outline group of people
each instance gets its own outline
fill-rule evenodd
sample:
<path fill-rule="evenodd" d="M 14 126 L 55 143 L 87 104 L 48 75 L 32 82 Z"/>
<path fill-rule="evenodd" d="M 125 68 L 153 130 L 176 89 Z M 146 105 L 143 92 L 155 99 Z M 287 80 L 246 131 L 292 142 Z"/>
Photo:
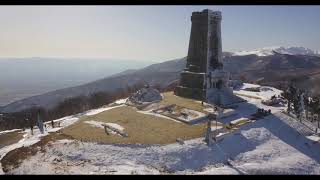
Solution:
<path fill-rule="evenodd" d="M 262 114 L 260 115 L 266 116 L 271 114 L 271 110 L 269 109 L 270 110 L 266 110 L 262 108 L 258 108 L 257 110 L 257 114 Z"/>
<path fill-rule="evenodd" d="M 43 121 L 40 115 L 40 112 L 38 112 L 38 118 L 36 124 L 36 125 L 39 129 L 42 134 L 44 133 L 44 130 L 47 130 L 47 124 L 45 123 L 43 123 Z M 33 135 L 34 124 L 31 120 L 30 122 L 29 119 L 26 119 L 26 120 L 30 126 L 31 134 Z M 53 120 L 51 120 L 51 127 L 54 128 L 55 126 L 55 124 Z M 58 122 L 58 126 L 60 127 L 60 122 Z"/>
<path fill-rule="evenodd" d="M 249 118 L 255 120 L 260 119 L 271 114 L 271 110 L 269 109 L 270 110 L 266 110 L 262 108 L 258 108 L 256 113 L 251 115 L 251 118 Z"/>

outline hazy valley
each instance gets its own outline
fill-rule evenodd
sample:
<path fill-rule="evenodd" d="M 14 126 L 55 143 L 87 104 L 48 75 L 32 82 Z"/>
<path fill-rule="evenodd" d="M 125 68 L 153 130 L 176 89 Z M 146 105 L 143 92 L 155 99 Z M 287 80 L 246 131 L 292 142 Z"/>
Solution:
<path fill-rule="evenodd" d="M 149 61 L 119 60 L 107 59 L 72 59 L 50 58 L 15 58 L 3 59 L 0 59 L 0 107 L 18 100 L 29 97 L 64 88 L 75 86 L 87 83 L 128 69 L 132 69 L 141 68 L 153 63 Z"/>
<path fill-rule="evenodd" d="M 125 62 L 108 63 L 107 61 L 84 61 L 80 62 L 75 60 L 69 64 L 70 67 L 75 66 L 78 72 L 69 74 L 70 79 L 70 84 L 74 83 L 73 87 L 65 85 L 63 89 L 59 89 L 59 86 L 54 86 L 57 90 L 16 101 L 2 108 L 2 112 L 16 112 L 37 105 L 48 108 L 52 108 L 57 104 L 67 98 L 83 95 L 89 95 L 96 92 L 104 92 L 102 91 L 112 92 L 120 88 L 125 88 L 136 83 L 143 83 L 147 82 L 152 85 L 160 85 L 163 87 L 176 84 L 181 70 L 185 67 L 186 61 L 186 58 L 170 60 L 160 63 L 153 64 L 141 69 L 138 67 L 143 67 L 148 62 L 132 63 L 126 66 Z M 293 79 L 298 85 L 309 89 L 312 93 L 317 94 L 320 85 L 314 82 L 319 82 L 320 62 L 320 57 L 313 54 L 309 55 L 300 51 L 290 54 L 282 54 L 277 52 L 271 48 L 268 53 L 264 50 L 264 55 L 259 54 L 260 51 L 255 51 L 251 54 L 238 55 L 224 51 L 224 60 L 225 68 L 232 74 L 232 78 L 237 79 L 242 78 L 244 81 L 257 83 L 265 85 L 270 85 L 279 88 L 286 85 Z M 44 84 L 49 84 L 54 81 L 56 83 L 66 83 L 69 81 L 62 77 L 67 75 L 61 73 L 51 72 L 52 81 L 43 78 L 39 76 L 38 82 L 41 88 L 41 81 Z M 64 73 L 70 73 L 69 69 L 65 68 Z M 62 76 L 61 78 L 57 78 L 52 74 Z M 91 80 L 100 79 L 89 83 L 91 77 Z M 28 81 L 23 82 L 28 84 Z"/>

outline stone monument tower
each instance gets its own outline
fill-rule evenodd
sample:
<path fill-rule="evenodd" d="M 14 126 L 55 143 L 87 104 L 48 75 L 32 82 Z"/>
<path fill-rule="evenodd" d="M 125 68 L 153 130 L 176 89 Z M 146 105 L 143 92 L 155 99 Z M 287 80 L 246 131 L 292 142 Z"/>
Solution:
<path fill-rule="evenodd" d="M 223 70 L 222 51 L 221 26 L 221 18 L 222 20 L 221 12 L 206 9 L 201 12 L 193 12 L 191 18 L 192 23 L 186 67 L 180 76 L 180 84 L 176 87 L 175 92 L 176 95 L 199 100 L 203 100 L 209 103 L 213 103 L 219 105 L 227 105 L 243 101 L 244 100 L 234 95 L 231 88 L 228 85 L 229 77 L 229 73 Z"/>

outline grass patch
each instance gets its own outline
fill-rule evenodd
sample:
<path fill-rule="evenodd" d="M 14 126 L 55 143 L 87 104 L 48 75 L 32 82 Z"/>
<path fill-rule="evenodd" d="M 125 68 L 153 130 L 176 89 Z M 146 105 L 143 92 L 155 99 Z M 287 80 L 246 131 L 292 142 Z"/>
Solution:
<path fill-rule="evenodd" d="M 0 135 L 0 149 L 6 146 L 16 143 L 23 138 L 23 133 L 20 132 L 22 131 L 17 131 L 13 132 L 10 132 Z"/>
<path fill-rule="evenodd" d="M 206 113 L 206 112 L 202 110 L 205 108 L 201 103 L 201 101 L 199 101 L 191 99 L 185 98 L 179 96 L 173 95 L 175 94 L 171 91 L 169 92 L 163 93 L 164 97 L 164 99 L 159 103 L 162 105 L 166 105 L 175 104 L 179 106 L 185 107 L 189 109 L 195 110 L 201 112 Z"/>
<path fill-rule="evenodd" d="M 176 138 L 180 138 L 186 140 L 201 137 L 204 135 L 205 129 L 205 124 L 193 125 L 188 125 L 184 123 L 176 122 L 169 119 L 139 113 L 136 108 L 128 106 L 124 106 L 116 108 L 91 116 L 82 117 L 78 122 L 62 130 L 63 133 L 77 139 L 84 141 L 90 141 L 108 143 L 131 144 L 167 144 L 176 142 Z M 126 129 L 124 130 L 128 133 L 128 137 L 123 137 L 116 135 L 107 135 L 102 128 L 93 127 L 83 121 L 89 121 L 91 120 L 109 123 L 115 123 L 120 125 Z"/>

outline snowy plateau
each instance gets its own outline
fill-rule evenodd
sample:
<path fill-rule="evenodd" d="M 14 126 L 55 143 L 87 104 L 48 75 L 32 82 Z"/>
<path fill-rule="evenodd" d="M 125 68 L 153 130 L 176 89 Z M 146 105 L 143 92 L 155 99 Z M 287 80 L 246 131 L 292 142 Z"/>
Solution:
<path fill-rule="evenodd" d="M 44 152 L 40 151 L 24 160 L 18 167 L 11 170 L 6 174 L 320 174 L 320 148 L 319 137 L 313 134 L 298 121 L 286 115 L 283 111 L 285 107 L 276 107 L 266 106 L 261 103 L 261 99 L 266 99 L 281 92 L 280 90 L 270 87 L 260 92 L 250 92 L 243 89 L 259 85 L 245 84 L 242 88 L 233 92 L 238 95 L 242 95 L 247 102 L 239 103 L 236 109 L 238 115 L 222 119 L 224 124 L 241 118 L 245 118 L 255 112 L 257 108 L 271 109 L 272 114 L 262 119 L 251 122 L 241 126 L 236 130 L 221 136 L 217 142 L 209 146 L 204 142 L 204 138 L 197 138 L 185 141 L 183 144 L 175 143 L 164 145 L 118 144 L 107 144 L 65 139 L 55 141 L 46 146 Z M 0 160 L 9 152 L 23 146 L 29 146 L 39 141 L 49 133 L 57 131 L 77 122 L 81 116 L 92 116 L 105 111 L 125 105 L 123 100 L 118 100 L 115 107 L 95 109 L 78 115 L 70 116 L 56 120 L 62 123 L 60 128 L 48 129 L 44 135 L 35 130 L 33 137 L 28 130 L 24 131 L 23 139 L 16 143 L 0 149 Z M 92 125 L 101 126 L 93 122 Z M 0 173 L 4 174 L 1 167 Z M 2 134 L 7 132 L 0 132 Z"/>

